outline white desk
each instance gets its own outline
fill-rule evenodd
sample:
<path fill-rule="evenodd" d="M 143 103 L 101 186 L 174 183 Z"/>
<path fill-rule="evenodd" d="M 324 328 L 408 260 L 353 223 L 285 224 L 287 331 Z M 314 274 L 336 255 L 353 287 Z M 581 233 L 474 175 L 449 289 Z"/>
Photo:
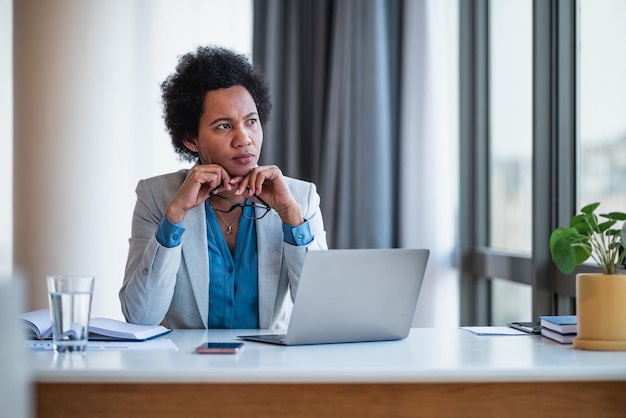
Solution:
<path fill-rule="evenodd" d="M 626 410 L 626 352 L 597 352 L 574 350 L 571 345 L 561 345 L 538 336 L 514 336 L 486 337 L 455 329 L 414 329 L 405 341 L 286 347 L 247 342 L 241 352 L 235 355 L 197 355 L 193 349 L 204 341 L 232 341 L 239 335 L 256 331 L 226 331 L 176 330 L 161 338 L 172 339 L 178 351 L 90 351 L 81 356 L 62 357 L 50 352 L 29 352 L 27 358 L 36 386 L 36 414 L 41 417 L 94 416 L 138 417 L 279 416 L 482 416 L 564 416 L 625 417 Z"/>

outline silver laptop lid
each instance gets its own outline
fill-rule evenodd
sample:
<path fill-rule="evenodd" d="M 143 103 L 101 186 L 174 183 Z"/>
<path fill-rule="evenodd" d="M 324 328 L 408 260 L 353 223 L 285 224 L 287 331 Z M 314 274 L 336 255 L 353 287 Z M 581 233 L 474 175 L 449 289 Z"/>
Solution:
<path fill-rule="evenodd" d="M 406 338 L 410 330 L 430 251 L 423 249 L 344 249 L 345 250 L 309 251 L 306 256 L 285 343 L 286 345 L 392 340 Z"/>

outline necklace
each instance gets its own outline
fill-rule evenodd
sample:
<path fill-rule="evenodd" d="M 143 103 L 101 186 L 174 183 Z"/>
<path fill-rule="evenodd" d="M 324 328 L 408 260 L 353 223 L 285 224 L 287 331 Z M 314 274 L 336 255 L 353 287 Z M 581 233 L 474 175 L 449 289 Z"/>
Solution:
<path fill-rule="evenodd" d="M 224 218 L 218 210 L 213 207 L 214 211 L 226 226 L 227 228 L 225 233 L 228 235 L 232 235 L 232 227 L 237 220 L 241 215 L 240 211 L 237 215 L 229 225 Z"/>

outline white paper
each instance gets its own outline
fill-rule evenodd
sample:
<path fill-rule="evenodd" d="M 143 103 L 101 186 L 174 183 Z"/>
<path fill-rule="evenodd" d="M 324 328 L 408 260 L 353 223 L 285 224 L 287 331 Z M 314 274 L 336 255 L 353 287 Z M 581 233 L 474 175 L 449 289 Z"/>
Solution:
<path fill-rule="evenodd" d="M 532 335 L 532 334 L 518 330 L 509 327 L 501 326 L 466 326 L 464 327 L 459 327 L 462 329 L 473 333 L 474 334 L 482 336 L 509 336 L 528 335 Z"/>

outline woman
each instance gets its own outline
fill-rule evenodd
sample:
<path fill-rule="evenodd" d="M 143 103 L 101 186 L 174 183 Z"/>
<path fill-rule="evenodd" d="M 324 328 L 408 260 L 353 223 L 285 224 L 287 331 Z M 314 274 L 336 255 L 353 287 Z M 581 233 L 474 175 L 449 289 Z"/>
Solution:
<path fill-rule="evenodd" d="M 308 250 L 326 250 L 327 246 L 319 198 L 314 184 L 284 176 L 277 166 L 258 166 L 263 139 L 262 125 L 269 117 L 271 106 L 268 87 L 261 73 L 241 55 L 222 48 L 201 47 L 195 52 L 182 56 L 175 71 L 161 85 L 164 108 L 164 119 L 176 152 L 184 159 L 198 162 L 192 168 L 139 181 L 125 276 L 120 292 L 121 308 L 128 322 L 143 324 L 163 324 L 172 328 L 286 328 L 305 255 Z"/>

